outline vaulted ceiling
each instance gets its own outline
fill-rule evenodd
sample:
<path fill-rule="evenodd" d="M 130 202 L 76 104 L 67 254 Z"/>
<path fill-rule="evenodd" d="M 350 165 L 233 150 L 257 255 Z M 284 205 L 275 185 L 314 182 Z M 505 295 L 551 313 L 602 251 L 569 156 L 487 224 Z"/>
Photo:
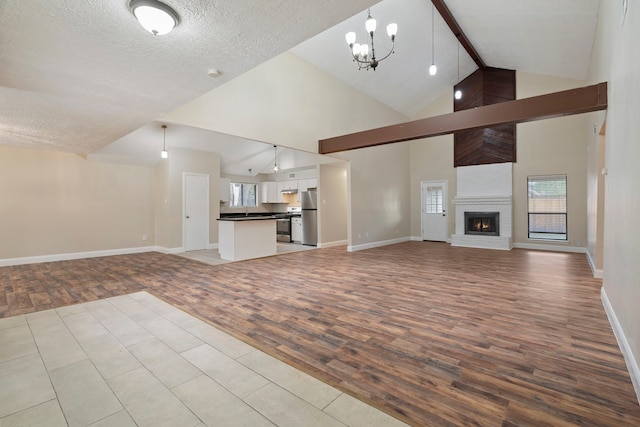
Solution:
<path fill-rule="evenodd" d="M 169 35 L 155 37 L 143 30 L 128 10 L 128 0 L 100 1 L 42 0 L 3 0 L 0 4 L 0 144 L 99 155 L 105 158 L 136 157 L 139 164 L 157 161 L 157 148 L 144 148 L 148 132 L 167 113 L 287 50 L 410 118 L 475 69 L 475 65 L 461 49 L 459 72 L 457 41 L 436 11 L 433 42 L 438 75 L 430 78 L 427 71 L 431 58 L 431 3 L 426 0 L 348 0 L 282 0 L 276 1 L 164 0 L 180 14 L 181 22 Z M 583 80 L 588 65 L 597 19 L 599 0 L 446 0 L 447 5 L 487 65 Z M 362 40 L 367 6 L 380 27 L 378 50 L 384 51 L 384 26 L 393 20 L 399 26 L 395 53 L 381 64 L 375 72 L 359 70 L 351 60 L 343 35 L 354 30 Z M 172 134 L 171 144 L 188 148 L 209 147 L 210 133 L 181 130 L 192 139 L 181 139 L 179 126 Z M 216 67 L 223 75 L 212 79 L 206 73 Z M 253 140 L 256 152 L 269 150 Z M 238 162 L 237 170 L 247 170 L 247 163 Z"/>

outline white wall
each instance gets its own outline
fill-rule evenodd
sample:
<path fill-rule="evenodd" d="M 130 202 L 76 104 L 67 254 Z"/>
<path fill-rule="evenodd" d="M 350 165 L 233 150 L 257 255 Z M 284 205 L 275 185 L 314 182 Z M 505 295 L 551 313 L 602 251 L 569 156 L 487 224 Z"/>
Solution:
<path fill-rule="evenodd" d="M 640 4 L 630 1 L 626 18 L 622 25 L 620 2 L 601 1 L 598 25 L 589 77 L 593 83 L 608 81 L 608 106 L 606 124 L 606 146 L 605 160 L 608 173 L 605 179 L 604 242 L 603 286 L 605 301 L 610 304 L 607 308 L 619 341 L 624 348 L 636 390 L 640 397 L 640 369 L 637 364 L 640 359 L 640 261 L 640 231 L 637 226 L 640 209 L 640 103 L 640 58 L 637 47 L 640 25 Z"/>
<path fill-rule="evenodd" d="M 74 154 L 0 146 L 0 260 L 7 259 L 145 247 L 154 245 L 154 208 L 153 204 L 154 168 L 87 161 Z"/>

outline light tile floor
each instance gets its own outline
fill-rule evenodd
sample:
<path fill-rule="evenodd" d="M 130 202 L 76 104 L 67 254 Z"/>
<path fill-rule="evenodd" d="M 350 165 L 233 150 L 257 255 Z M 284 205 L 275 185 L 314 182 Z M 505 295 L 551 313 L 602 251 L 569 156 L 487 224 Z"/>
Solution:
<path fill-rule="evenodd" d="M 208 264 L 213 265 L 228 263 L 233 261 L 222 260 L 218 251 L 218 249 L 209 249 L 207 250 L 201 250 L 178 253 L 174 254 L 176 255 L 195 260 Z M 277 254 L 302 251 L 316 249 L 316 247 L 304 245 L 297 243 L 287 243 L 277 242 Z"/>
<path fill-rule="evenodd" d="M 0 320 L 0 426 L 94 426 L 188 426 L 401 426 L 405 424 L 228 335 L 145 292 L 133 294 Z"/>

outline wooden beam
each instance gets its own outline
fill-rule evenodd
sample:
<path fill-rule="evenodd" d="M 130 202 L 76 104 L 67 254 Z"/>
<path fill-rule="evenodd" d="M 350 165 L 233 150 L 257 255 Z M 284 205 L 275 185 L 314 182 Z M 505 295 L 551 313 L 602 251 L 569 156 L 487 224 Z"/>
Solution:
<path fill-rule="evenodd" d="M 456 38 L 480 69 L 485 69 L 486 65 L 468 38 L 464 33 L 449 9 L 443 0 L 432 0 L 432 3 L 449 27 Z"/>
<path fill-rule="evenodd" d="M 504 124 L 521 123 L 603 110 L 607 108 L 607 83 L 603 82 L 595 85 L 527 98 L 499 103 L 398 124 L 326 139 L 319 141 L 319 154 L 325 154 L 436 136 L 448 134 L 458 131 L 489 127 Z"/>

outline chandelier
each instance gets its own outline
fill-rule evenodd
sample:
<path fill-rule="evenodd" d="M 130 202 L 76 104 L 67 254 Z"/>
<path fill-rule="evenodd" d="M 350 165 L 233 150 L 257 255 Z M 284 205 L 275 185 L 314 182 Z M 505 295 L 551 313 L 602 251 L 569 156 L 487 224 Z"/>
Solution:
<path fill-rule="evenodd" d="M 356 32 L 350 32 L 346 34 L 346 41 L 350 48 L 353 59 L 357 64 L 359 69 L 371 69 L 375 70 L 379 63 L 381 61 L 389 57 L 394 51 L 395 38 L 397 31 L 397 24 L 392 23 L 387 26 L 387 33 L 392 43 L 391 48 L 387 54 L 380 59 L 376 58 L 374 43 L 374 32 L 375 34 L 377 24 L 375 19 L 371 17 L 370 10 L 368 10 L 368 16 L 365 25 L 366 30 L 370 38 L 370 53 L 369 50 L 369 45 L 356 43 Z"/>

